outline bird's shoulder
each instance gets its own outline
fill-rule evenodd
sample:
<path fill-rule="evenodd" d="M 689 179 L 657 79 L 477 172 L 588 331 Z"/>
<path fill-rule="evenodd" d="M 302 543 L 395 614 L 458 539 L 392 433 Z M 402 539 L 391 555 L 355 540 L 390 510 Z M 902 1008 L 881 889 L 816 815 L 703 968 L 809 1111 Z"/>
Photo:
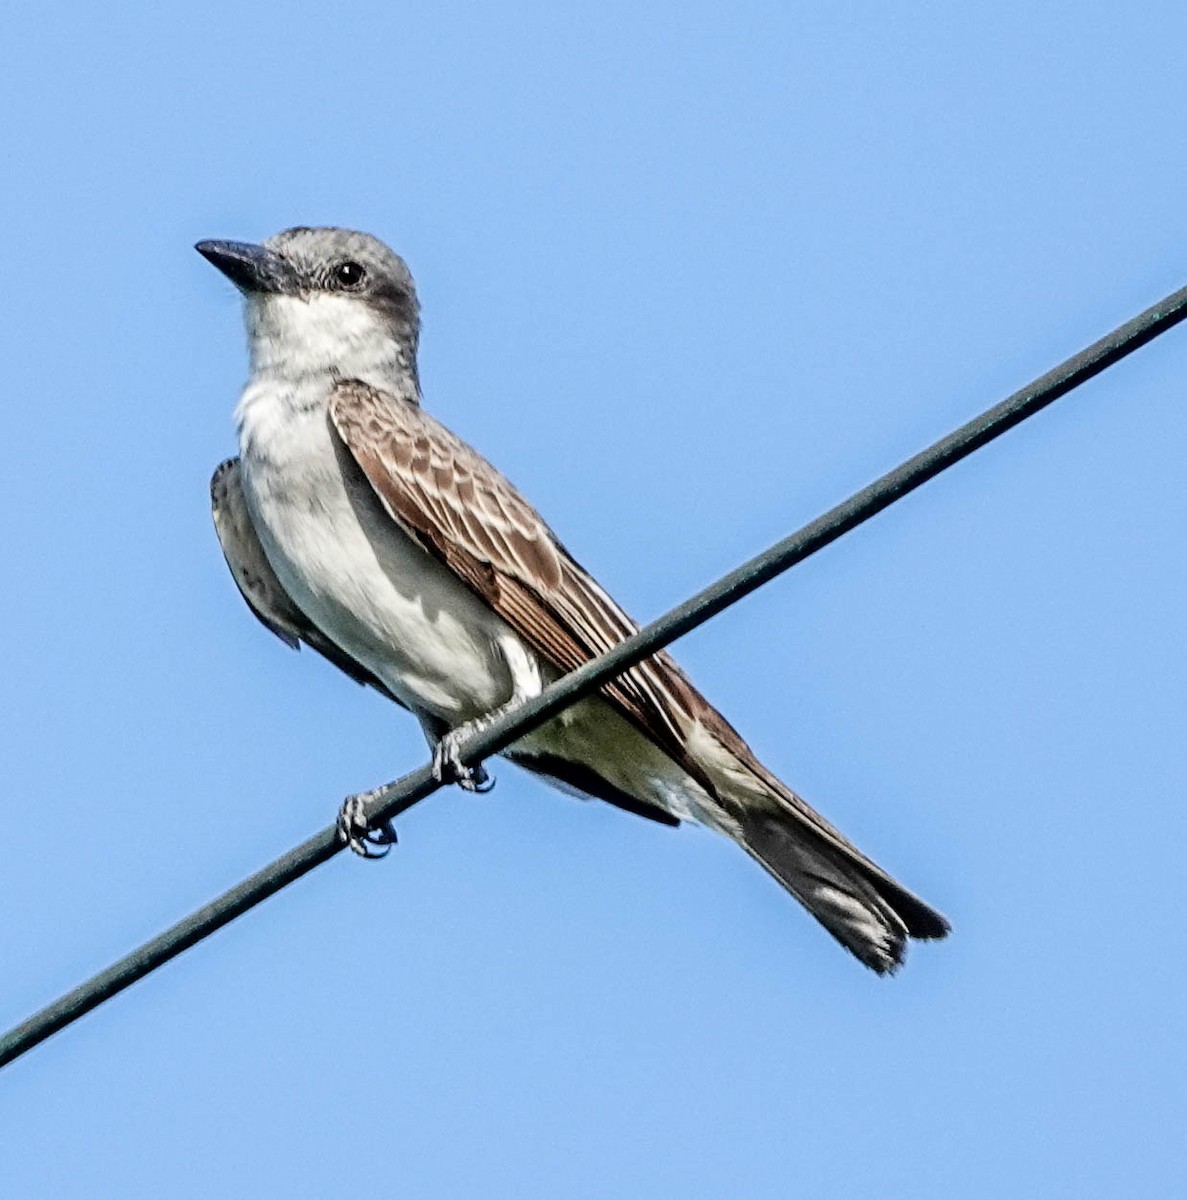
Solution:
<path fill-rule="evenodd" d="M 540 594 L 549 594 L 564 586 L 565 563 L 574 561 L 547 523 L 514 484 L 489 460 L 414 401 L 358 381 L 345 381 L 334 388 L 328 407 L 334 427 L 393 516 L 441 556 L 473 558 L 472 571 L 481 564 L 525 584 Z"/>

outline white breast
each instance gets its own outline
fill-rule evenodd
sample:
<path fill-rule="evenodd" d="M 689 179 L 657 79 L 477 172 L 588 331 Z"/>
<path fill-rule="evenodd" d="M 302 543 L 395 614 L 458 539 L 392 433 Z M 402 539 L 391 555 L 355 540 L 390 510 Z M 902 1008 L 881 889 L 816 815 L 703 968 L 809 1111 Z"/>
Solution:
<path fill-rule="evenodd" d="M 247 387 L 238 409 L 245 498 L 265 551 L 280 581 L 306 615 L 340 646 L 375 673 L 409 707 L 431 713 L 452 723 L 480 715 L 510 698 L 513 680 L 496 643 L 514 634 L 495 613 L 394 523 L 360 474 L 345 476 L 325 408 L 326 383 L 312 378 L 295 385 L 263 377 Z"/>

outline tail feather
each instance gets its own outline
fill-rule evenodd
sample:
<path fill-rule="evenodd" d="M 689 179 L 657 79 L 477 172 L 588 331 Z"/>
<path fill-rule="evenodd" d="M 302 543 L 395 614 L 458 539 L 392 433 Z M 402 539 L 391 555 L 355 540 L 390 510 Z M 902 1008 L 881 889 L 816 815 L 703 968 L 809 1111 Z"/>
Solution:
<path fill-rule="evenodd" d="M 761 763 L 737 733 L 713 710 L 707 710 L 695 740 L 698 761 L 730 821 L 720 827 L 731 835 L 859 960 L 880 974 L 896 971 L 905 959 L 907 938 L 943 938 L 949 931 L 947 919 L 891 877 Z"/>
<path fill-rule="evenodd" d="M 908 931 L 905 922 L 851 865 L 842 861 L 833 849 L 799 831 L 792 831 L 775 818 L 766 818 L 746 824 L 743 845 L 762 866 L 808 909 L 840 943 L 866 965 L 881 974 L 895 970 L 904 961 Z"/>
<path fill-rule="evenodd" d="M 741 828 L 741 844 L 768 872 L 799 900 L 846 949 L 879 974 L 895 971 L 904 961 L 908 937 L 941 938 L 949 931 L 946 919 L 855 852 L 851 854 L 827 841 L 799 821 L 798 814 L 774 815 L 767 813 L 744 821 Z"/>

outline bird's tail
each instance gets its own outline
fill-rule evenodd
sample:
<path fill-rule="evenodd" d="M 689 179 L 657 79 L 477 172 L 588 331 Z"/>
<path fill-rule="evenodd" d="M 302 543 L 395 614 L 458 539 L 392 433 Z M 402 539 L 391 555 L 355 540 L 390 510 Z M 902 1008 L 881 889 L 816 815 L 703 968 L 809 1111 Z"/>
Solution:
<path fill-rule="evenodd" d="M 943 938 L 950 928 L 945 918 L 858 853 L 838 846 L 804 825 L 798 813 L 766 813 L 742 818 L 740 844 L 781 884 L 851 953 L 879 974 L 895 971 L 904 960 L 908 938 Z"/>
<path fill-rule="evenodd" d="M 904 960 L 908 938 L 937 939 L 949 933 L 948 920 L 876 865 L 763 765 L 724 722 L 707 742 L 698 737 L 696 761 L 730 819 L 723 827 L 847 949 L 878 974 L 893 972 Z"/>

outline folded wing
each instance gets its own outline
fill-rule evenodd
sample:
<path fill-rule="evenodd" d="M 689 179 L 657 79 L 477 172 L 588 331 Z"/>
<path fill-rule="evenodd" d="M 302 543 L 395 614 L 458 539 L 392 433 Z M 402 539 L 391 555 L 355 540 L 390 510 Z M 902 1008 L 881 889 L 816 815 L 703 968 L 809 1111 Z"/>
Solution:
<path fill-rule="evenodd" d="M 241 485 L 239 458 L 231 458 L 220 464 L 211 479 L 211 499 L 214 524 L 230 573 L 254 616 L 287 645 L 297 650 L 303 642 L 360 684 L 371 686 L 392 700 L 399 702 L 379 679 L 322 633 L 301 611 L 286 591 L 268 561 L 252 522 Z"/>

